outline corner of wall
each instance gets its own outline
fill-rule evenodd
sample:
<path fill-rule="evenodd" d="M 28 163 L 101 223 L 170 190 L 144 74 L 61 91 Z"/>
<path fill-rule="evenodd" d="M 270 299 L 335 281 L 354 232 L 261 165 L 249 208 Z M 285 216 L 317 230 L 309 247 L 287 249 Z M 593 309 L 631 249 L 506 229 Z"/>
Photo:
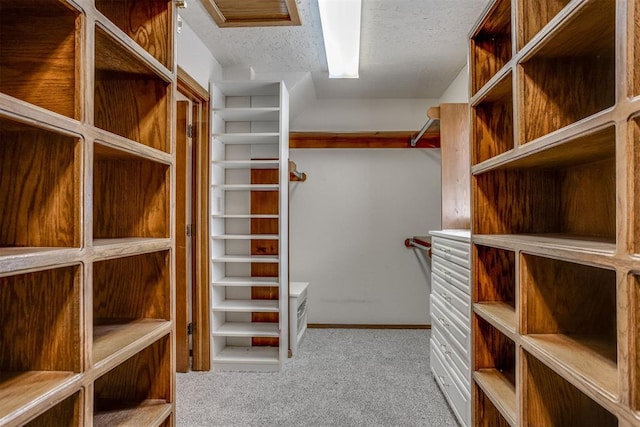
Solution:
<path fill-rule="evenodd" d="M 467 103 L 469 99 L 469 71 L 468 64 L 465 64 L 456 77 L 440 98 L 439 104 L 444 103 Z"/>

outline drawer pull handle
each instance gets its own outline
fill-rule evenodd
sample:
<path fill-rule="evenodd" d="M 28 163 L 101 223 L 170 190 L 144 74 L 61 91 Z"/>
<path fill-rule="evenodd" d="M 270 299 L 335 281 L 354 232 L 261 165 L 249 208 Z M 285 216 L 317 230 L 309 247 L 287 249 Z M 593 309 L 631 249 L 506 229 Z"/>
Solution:
<path fill-rule="evenodd" d="M 441 292 L 440 294 L 445 301 L 449 301 L 450 303 L 450 298 L 445 292 Z"/>
<path fill-rule="evenodd" d="M 443 376 L 439 375 L 438 377 L 441 381 L 443 385 L 443 386 L 448 387 L 449 387 L 449 383 L 448 385 L 445 380 L 447 379 Z"/>
<path fill-rule="evenodd" d="M 441 318 L 439 319 L 439 320 L 443 326 L 447 327 L 448 329 L 449 325 L 443 318 Z"/>

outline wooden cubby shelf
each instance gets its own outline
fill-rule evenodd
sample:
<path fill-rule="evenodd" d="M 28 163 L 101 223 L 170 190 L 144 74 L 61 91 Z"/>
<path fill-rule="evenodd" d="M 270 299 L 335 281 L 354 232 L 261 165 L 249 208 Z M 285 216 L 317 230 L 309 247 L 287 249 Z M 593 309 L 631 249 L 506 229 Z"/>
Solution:
<path fill-rule="evenodd" d="M 521 277 L 523 289 L 525 289 L 524 302 L 526 309 L 523 343 L 532 354 L 565 371 L 577 381 L 584 381 L 585 386 L 597 389 L 601 393 L 614 399 L 619 395 L 617 364 L 616 281 L 615 271 L 548 258 L 523 254 L 521 258 Z"/>
<path fill-rule="evenodd" d="M 46 427 L 50 426 L 67 427 L 74 427 L 82 424 L 82 413 L 81 409 L 82 399 L 82 392 L 77 392 L 65 399 L 61 402 L 57 404 L 50 409 L 25 425 L 25 427 Z"/>
<path fill-rule="evenodd" d="M 81 119 L 81 102 L 77 99 L 76 94 L 80 86 L 76 69 L 78 65 L 78 56 L 76 50 L 80 38 L 79 33 L 81 19 L 79 11 L 64 2 L 56 0 L 1 2 L 0 7 L 0 38 L 2 45 L 0 52 L 0 92 L 65 116 L 76 119 Z"/>
<path fill-rule="evenodd" d="M 111 148 L 101 144 L 96 144 L 94 150 L 94 178 L 93 235 L 94 239 L 117 239 L 137 237 L 156 238 L 169 238 L 169 191 L 170 185 L 169 166 Z"/>
<path fill-rule="evenodd" d="M 529 41 L 555 17 L 570 3 L 570 0 L 538 0 L 534 2 L 527 0 L 518 0 L 518 19 L 520 28 L 517 33 L 518 37 L 518 45 L 520 51 Z"/>
<path fill-rule="evenodd" d="M 80 180 L 82 149 L 78 139 L 0 117 L 0 257 L 6 253 L 2 248 L 55 247 L 79 247 L 81 238 L 79 212 L 76 201 L 80 198 L 81 188 Z M 10 251 L 6 255 L 16 255 Z"/>
<path fill-rule="evenodd" d="M 161 426 L 171 413 L 173 405 L 171 392 L 172 382 L 170 373 L 171 359 L 171 341 L 169 336 L 165 336 L 144 349 L 103 375 L 94 382 L 94 417 L 93 421 L 95 426 L 119 426 L 130 425 Z"/>
<path fill-rule="evenodd" d="M 610 426 L 614 427 L 619 425 L 616 417 L 609 412 L 527 352 L 523 351 L 522 357 L 524 364 L 523 392 L 525 401 L 527 402 L 524 421 L 525 425 L 546 426 L 592 426 L 605 427 Z"/>
<path fill-rule="evenodd" d="M 513 105 L 512 74 L 509 72 L 472 106 L 472 130 L 475 141 L 472 145 L 472 160 L 474 165 L 508 152 L 514 148 L 513 113 Z"/>
<path fill-rule="evenodd" d="M 171 151 L 170 136 L 171 118 L 169 114 L 170 109 L 171 85 L 102 29 L 96 28 L 95 36 L 96 42 L 96 51 L 94 101 L 94 126 L 167 153 Z"/>
<path fill-rule="evenodd" d="M 506 65 L 512 57 L 511 0 L 500 0 L 495 2 L 493 6 L 471 37 L 471 71 L 473 78 L 472 94 L 476 93 L 500 70 Z"/>
<path fill-rule="evenodd" d="M 567 21 L 555 31 L 519 64 L 521 93 L 519 105 L 521 110 L 521 144 L 527 143 L 611 107 L 615 104 L 615 0 L 585 1 L 585 6 L 579 9 Z"/>
<path fill-rule="evenodd" d="M 516 332 L 516 312 L 515 303 L 516 299 L 515 262 L 515 252 L 487 246 L 474 244 L 472 257 L 476 273 L 473 279 L 474 297 L 474 312 L 495 326 L 512 339 Z"/>
<path fill-rule="evenodd" d="M 94 327 L 93 360 L 96 369 L 104 369 L 113 360 L 120 360 L 148 343 L 167 333 L 171 330 L 170 316 L 169 251 L 151 253 L 107 260 L 94 263 L 93 272 L 93 323 Z"/>
<path fill-rule="evenodd" d="M 145 0 L 139 0 L 128 2 L 109 0 L 95 0 L 95 5 L 98 10 L 139 45 L 154 57 L 163 65 L 171 70 L 172 66 L 171 31 L 170 31 L 172 19 L 171 12 L 168 6 L 169 1 Z"/>
<path fill-rule="evenodd" d="M 474 219 L 475 233 L 480 234 L 534 234 L 546 238 L 548 245 L 570 247 L 574 245 L 589 251 L 591 241 L 594 250 L 602 249 L 602 243 L 606 244 L 605 249 L 614 251 L 616 223 L 615 131 L 612 126 L 604 130 L 576 139 L 567 145 L 558 146 L 485 172 L 474 175 L 472 182 L 475 192 L 474 203 L 478 213 Z"/>
<path fill-rule="evenodd" d="M 514 381 L 497 371 L 475 372 L 472 385 L 474 426 L 618 426 L 636 426 L 640 421 L 640 327 L 640 150 L 640 0 L 491 0 L 470 34 L 471 213 L 472 245 L 472 340 L 475 360 L 486 360 L 487 337 L 501 337 L 494 346 L 515 351 Z M 503 16 L 502 28 L 511 28 L 514 45 L 512 58 L 505 55 L 500 68 L 478 53 L 475 38 L 496 21 L 495 16 Z"/>
<path fill-rule="evenodd" d="M 0 402 L 0 424 L 18 422 L 32 411 L 48 409 L 37 398 L 42 395 L 54 397 L 63 393 L 76 382 L 82 362 L 80 312 L 80 267 L 74 265 L 29 273 L 0 277 Z"/>
<path fill-rule="evenodd" d="M 171 206 L 175 199 L 174 96 L 176 92 L 175 1 L 169 0 L 0 0 L 0 426 L 171 426 L 175 424 L 174 301 L 175 290 L 173 217 Z"/>
<path fill-rule="evenodd" d="M 473 387 L 474 397 L 474 405 L 477 409 L 476 413 L 476 417 L 472 424 L 479 427 L 515 427 L 515 425 L 506 420 L 500 411 L 496 407 L 476 381 Z"/>
<path fill-rule="evenodd" d="M 516 401 L 516 347 L 514 342 L 489 323 L 476 315 L 473 322 L 476 333 L 474 343 L 474 380 L 492 402 L 509 424 L 515 427 L 517 418 Z"/>

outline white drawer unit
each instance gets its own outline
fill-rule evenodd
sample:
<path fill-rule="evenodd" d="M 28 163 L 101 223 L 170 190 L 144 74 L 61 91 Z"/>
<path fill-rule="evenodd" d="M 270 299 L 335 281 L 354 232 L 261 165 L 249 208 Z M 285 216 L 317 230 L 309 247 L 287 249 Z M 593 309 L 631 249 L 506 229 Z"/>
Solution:
<path fill-rule="evenodd" d="M 431 340 L 430 347 L 430 351 L 431 367 L 437 383 L 445 396 L 458 420 L 462 426 L 470 426 L 471 422 L 471 404 L 469 387 L 464 387 L 456 374 L 450 369 L 449 365 L 433 340 Z"/>
<path fill-rule="evenodd" d="M 471 352 L 470 331 L 471 306 L 470 289 L 470 230 L 441 230 L 429 232 L 432 237 L 431 291 L 430 300 L 432 334 L 430 355 L 431 369 L 439 386 L 462 426 L 469 426 L 471 422 L 471 382 L 470 359 Z"/>

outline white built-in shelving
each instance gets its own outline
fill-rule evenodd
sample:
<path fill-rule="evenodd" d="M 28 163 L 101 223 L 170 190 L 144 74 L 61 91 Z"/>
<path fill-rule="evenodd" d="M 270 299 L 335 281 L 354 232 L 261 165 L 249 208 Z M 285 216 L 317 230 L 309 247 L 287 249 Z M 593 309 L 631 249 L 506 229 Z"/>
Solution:
<path fill-rule="evenodd" d="M 212 91 L 213 99 L 212 183 L 211 189 L 212 321 L 212 369 L 233 370 L 278 370 L 288 354 L 288 236 L 288 93 L 282 82 L 241 81 L 215 84 Z"/>

